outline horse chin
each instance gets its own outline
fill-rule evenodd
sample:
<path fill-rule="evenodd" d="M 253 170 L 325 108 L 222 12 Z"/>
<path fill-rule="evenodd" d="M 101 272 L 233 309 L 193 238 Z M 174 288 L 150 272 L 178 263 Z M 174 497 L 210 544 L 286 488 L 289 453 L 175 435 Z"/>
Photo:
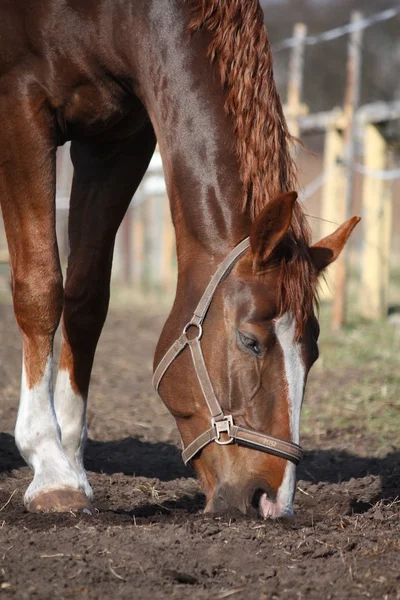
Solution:
<path fill-rule="evenodd" d="M 274 519 L 281 518 L 289 518 L 293 516 L 293 509 L 292 505 L 287 505 L 285 506 L 278 502 L 275 502 L 269 499 L 267 493 L 262 493 L 259 500 L 259 511 L 261 516 L 265 519 L 270 518 Z"/>

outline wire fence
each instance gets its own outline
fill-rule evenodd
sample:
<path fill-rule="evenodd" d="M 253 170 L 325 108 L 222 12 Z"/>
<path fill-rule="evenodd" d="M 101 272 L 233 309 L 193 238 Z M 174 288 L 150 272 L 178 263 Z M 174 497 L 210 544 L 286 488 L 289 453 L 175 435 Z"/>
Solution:
<path fill-rule="evenodd" d="M 314 45 L 336 39 L 354 32 L 363 30 L 371 26 L 388 20 L 400 14 L 400 7 L 393 7 L 395 8 L 390 8 L 360 20 L 356 23 L 347 23 L 346 25 L 329 30 L 316 35 L 312 35 L 304 37 L 304 45 Z M 298 42 L 297 37 L 290 37 L 273 45 L 272 48 L 275 53 L 279 52 L 283 50 L 295 47 Z"/>

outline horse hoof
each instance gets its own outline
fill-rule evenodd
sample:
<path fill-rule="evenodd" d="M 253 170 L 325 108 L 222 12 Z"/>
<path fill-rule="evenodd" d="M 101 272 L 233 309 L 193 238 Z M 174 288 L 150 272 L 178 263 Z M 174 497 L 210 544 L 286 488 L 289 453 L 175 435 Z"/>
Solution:
<path fill-rule="evenodd" d="M 82 491 L 71 489 L 60 489 L 41 493 L 32 499 L 27 506 L 28 511 L 33 512 L 41 512 L 45 513 L 54 512 L 82 512 L 86 514 L 94 514 L 94 509 L 87 497 Z"/>

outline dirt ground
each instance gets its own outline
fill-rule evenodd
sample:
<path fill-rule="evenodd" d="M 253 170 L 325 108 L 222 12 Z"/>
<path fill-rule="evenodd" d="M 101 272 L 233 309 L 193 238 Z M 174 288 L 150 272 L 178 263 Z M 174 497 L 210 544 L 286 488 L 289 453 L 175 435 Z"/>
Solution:
<path fill-rule="evenodd" d="M 20 377 L 20 342 L 10 306 L 1 305 L 0 318 L 0 596 L 6 598 L 135 598 L 155 600 L 161 598 L 307 599 L 400 598 L 400 450 L 387 439 L 384 454 L 376 439 L 366 434 L 362 422 L 355 420 L 353 427 L 344 431 L 333 428 L 303 437 L 306 458 L 300 467 L 294 519 L 284 522 L 254 520 L 241 516 L 211 516 L 202 514 L 203 498 L 190 469 L 183 466 L 178 449 L 178 436 L 173 421 L 150 386 L 152 355 L 165 315 L 145 316 L 142 310 L 111 312 L 99 346 L 91 387 L 89 441 L 85 460 L 95 495 L 96 515 L 29 515 L 23 508 L 22 496 L 30 480 L 30 473 L 16 450 L 12 433 L 16 417 Z M 314 372 L 306 400 L 309 414 L 318 404 L 320 390 L 334 402 L 340 402 L 343 378 L 323 368 Z M 358 377 L 349 370 L 345 378 Z"/>

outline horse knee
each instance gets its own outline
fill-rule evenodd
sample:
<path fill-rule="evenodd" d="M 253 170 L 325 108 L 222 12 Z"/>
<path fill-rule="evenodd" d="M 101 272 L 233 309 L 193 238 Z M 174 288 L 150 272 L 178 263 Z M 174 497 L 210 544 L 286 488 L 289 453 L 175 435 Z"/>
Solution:
<path fill-rule="evenodd" d="M 60 320 L 62 309 L 62 278 L 61 273 L 47 275 L 43 274 L 23 277 L 13 276 L 12 287 L 15 314 L 18 325 L 23 334 L 29 339 L 36 336 L 53 336 L 58 326 Z"/>

